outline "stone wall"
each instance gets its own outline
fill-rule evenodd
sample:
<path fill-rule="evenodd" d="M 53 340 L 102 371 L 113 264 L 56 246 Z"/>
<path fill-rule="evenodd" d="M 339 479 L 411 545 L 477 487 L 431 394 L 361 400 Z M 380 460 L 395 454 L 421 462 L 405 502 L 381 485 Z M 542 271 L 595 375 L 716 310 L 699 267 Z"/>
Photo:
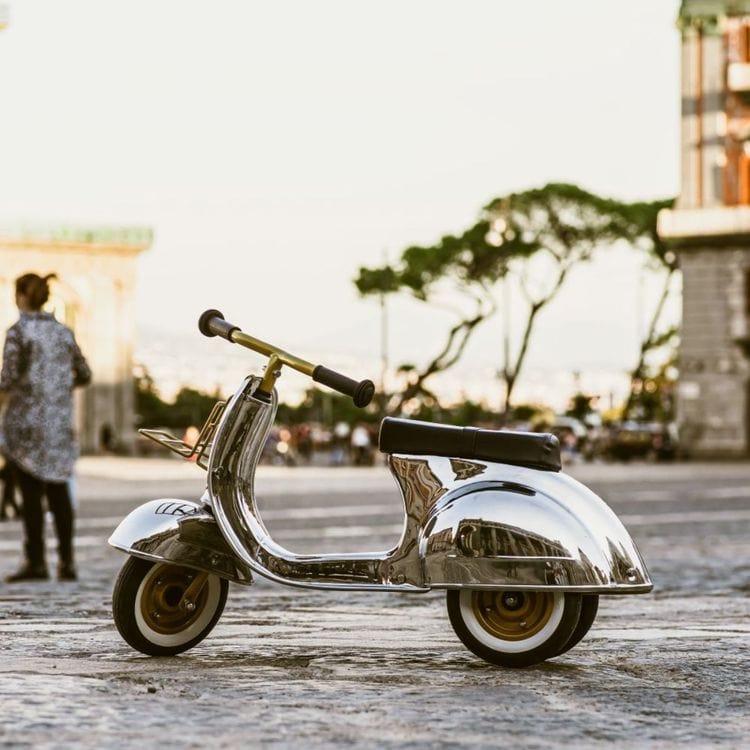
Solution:
<path fill-rule="evenodd" d="M 746 456 L 748 451 L 748 377 L 750 373 L 744 343 L 748 336 L 746 275 L 750 267 L 750 249 L 705 247 L 685 249 L 680 253 L 680 265 L 683 276 L 683 317 L 680 356 L 680 381 L 678 389 L 677 410 L 681 441 L 690 454 L 701 457 L 724 456 Z"/>

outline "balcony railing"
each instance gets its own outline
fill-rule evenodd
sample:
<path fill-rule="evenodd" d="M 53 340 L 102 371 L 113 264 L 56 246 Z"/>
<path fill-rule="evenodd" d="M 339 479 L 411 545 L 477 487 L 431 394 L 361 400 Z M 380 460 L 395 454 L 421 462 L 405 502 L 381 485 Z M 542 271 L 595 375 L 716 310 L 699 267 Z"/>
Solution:
<path fill-rule="evenodd" d="M 699 237 L 746 236 L 750 235 L 750 206 L 726 207 L 720 206 L 707 208 L 661 210 L 658 217 L 658 233 L 664 239 L 698 238 Z"/>

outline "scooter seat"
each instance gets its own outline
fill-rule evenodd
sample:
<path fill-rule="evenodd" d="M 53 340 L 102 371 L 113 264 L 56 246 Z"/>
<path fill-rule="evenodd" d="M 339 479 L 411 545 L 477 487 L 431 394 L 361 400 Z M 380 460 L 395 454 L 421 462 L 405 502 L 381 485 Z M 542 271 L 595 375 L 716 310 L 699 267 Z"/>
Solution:
<path fill-rule="evenodd" d="M 382 420 L 379 436 L 379 448 L 381 452 L 420 455 L 427 455 L 482 460 L 510 464 L 551 471 L 560 471 L 561 465 L 559 441 L 553 434 L 517 432 L 442 425 L 414 420 L 390 418 Z"/>

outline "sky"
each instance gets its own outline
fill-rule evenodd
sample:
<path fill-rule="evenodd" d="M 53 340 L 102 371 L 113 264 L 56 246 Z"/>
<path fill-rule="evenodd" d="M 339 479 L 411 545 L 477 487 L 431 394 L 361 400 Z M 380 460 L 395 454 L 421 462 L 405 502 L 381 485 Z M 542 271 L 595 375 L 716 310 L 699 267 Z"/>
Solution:
<path fill-rule="evenodd" d="M 525 3 L 508 0 L 315 0 L 215 0 L 210 3 L 187 0 L 8 0 L 10 25 L 0 36 L 0 223 L 149 225 L 155 230 L 154 246 L 139 259 L 138 354 L 168 391 L 182 380 L 228 388 L 238 372 L 261 361 L 254 354 L 219 352 L 222 343 L 195 335 L 195 322 L 203 308 L 217 308 L 248 332 L 311 359 L 362 377 L 380 375 L 380 309 L 375 301 L 359 299 L 352 281 L 359 267 L 378 265 L 413 244 L 427 245 L 474 222 L 482 206 L 495 196 L 555 181 L 573 182 L 598 193 L 632 201 L 674 196 L 679 192 L 679 42 L 676 0 L 537 0 Z M 635 255 L 620 248 L 577 270 L 556 301 L 541 315 L 517 396 L 562 401 L 573 387 L 576 370 L 587 388 L 621 393 L 659 283 Z M 408 299 L 389 302 L 389 362 L 428 361 L 441 344 L 451 319 Z M 460 365 L 437 384 L 443 393 L 498 398 L 504 320 L 499 316 L 480 328 Z M 518 339 L 521 300 L 511 291 L 511 335 Z M 300 375 L 282 381 L 291 390 L 307 387 Z"/>

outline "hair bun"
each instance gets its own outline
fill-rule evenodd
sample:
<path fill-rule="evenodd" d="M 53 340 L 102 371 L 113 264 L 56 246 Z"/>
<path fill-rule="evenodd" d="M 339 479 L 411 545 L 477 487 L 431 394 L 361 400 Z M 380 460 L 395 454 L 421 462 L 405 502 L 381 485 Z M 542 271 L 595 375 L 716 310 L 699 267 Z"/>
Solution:
<path fill-rule="evenodd" d="M 49 280 L 58 278 L 56 274 L 52 273 L 42 277 L 35 273 L 27 273 L 16 279 L 15 285 L 17 294 L 25 295 L 31 311 L 39 311 L 49 298 L 49 288 L 48 284 Z"/>

